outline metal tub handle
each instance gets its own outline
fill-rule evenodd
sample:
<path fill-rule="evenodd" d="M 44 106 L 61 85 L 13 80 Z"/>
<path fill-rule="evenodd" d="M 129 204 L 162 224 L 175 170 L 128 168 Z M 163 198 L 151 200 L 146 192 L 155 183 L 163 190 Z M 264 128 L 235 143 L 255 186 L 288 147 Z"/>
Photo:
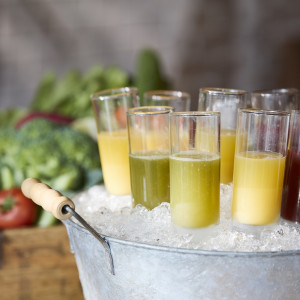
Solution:
<path fill-rule="evenodd" d="M 35 178 L 28 178 L 23 181 L 21 186 L 21 190 L 26 197 L 32 199 L 32 201 L 41 206 L 47 211 L 53 214 L 53 216 L 60 220 L 64 220 L 68 219 L 73 216 L 76 220 L 82 224 L 96 239 L 100 241 L 106 252 L 109 258 L 110 273 L 115 274 L 114 269 L 113 259 L 110 247 L 109 242 L 95 231 L 82 217 L 75 212 L 75 206 L 72 200 L 64 196 L 59 192 L 53 189 L 49 186 L 43 183 L 39 180 Z"/>

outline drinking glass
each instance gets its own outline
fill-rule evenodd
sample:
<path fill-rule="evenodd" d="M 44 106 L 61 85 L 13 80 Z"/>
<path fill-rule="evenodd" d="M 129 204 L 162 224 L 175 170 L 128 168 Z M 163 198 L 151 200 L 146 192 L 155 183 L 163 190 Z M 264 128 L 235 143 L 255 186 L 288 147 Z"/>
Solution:
<path fill-rule="evenodd" d="M 180 91 L 168 90 L 151 90 L 153 91 L 148 91 L 144 93 L 143 97 L 143 101 L 145 106 L 169 106 L 173 107 L 174 111 L 180 112 L 189 111 L 190 111 L 191 101 L 191 97 L 189 93 L 184 92 Z"/>
<path fill-rule="evenodd" d="M 129 157 L 130 165 L 131 187 L 132 195 L 135 205 L 140 204 L 151 210 L 163 202 L 169 202 L 169 150 L 170 146 L 169 141 L 169 117 L 174 108 L 167 106 L 144 106 L 142 107 L 129 109 L 127 113 L 129 144 Z"/>
<path fill-rule="evenodd" d="M 190 228 L 200 228 L 209 226 L 218 223 L 219 219 L 220 183 L 220 141 L 219 137 L 220 129 L 220 112 L 176 112 L 171 115 L 170 129 L 171 133 L 170 177 L 170 201 L 172 222 L 179 227 Z"/>
<path fill-rule="evenodd" d="M 236 147 L 234 167 L 232 209 L 232 218 L 237 224 L 258 225 L 267 225 L 275 223 L 279 220 L 281 203 L 284 173 L 288 134 L 289 116 L 287 112 L 246 109 L 240 109 L 238 113 L 237 128 Z"/>
<path fill-rule="evenodd" d="M 91 95 L 92 103 L 97 127 L 98 137 L 98 144 L 105 187 L 109 193 L 117 195 L 125 195 L 130 194 L 130 176 L 128 152 L 128 140 L 126 116 L 126 112 L 129 108 L 134 107 L 139 105 L 138 92 L 136 88 L 124 87 L 124 88 L 105 90 L 99 92 Z"/>
<path fill-rule="evenodd" d="M 294 222 L 300 223 L 300 110 L 292 110 L 290 123 L 289 136 L 288 148 L 284 182 L 283 189 L 283 194 L 281 212 L 281 217 L 286 220 Z"/>
<path fill-rule="evenodd" d="M 291 112 L 291 110 L 300 110 L 300 89 L 294 88 L 282 88 L 282 89 L 258 90 L 251 93 L 251 107 L 255 109 L 276 110 Z"/>
<path fill-rule="evenodd" d="M 198 111 L 217 111 L 221 113 L 221 133 L 220 137 L 221 141 L 220 151 L 221 153 L 221 169 L 220 182 L 226 184 L 232 182 L 233 178 L 234 159 L 236 132 L 236 119 L 238 108 L 247 108 L 247 92 L 243 90 L 218 88 L 200 88 L 199 94 Z"/>

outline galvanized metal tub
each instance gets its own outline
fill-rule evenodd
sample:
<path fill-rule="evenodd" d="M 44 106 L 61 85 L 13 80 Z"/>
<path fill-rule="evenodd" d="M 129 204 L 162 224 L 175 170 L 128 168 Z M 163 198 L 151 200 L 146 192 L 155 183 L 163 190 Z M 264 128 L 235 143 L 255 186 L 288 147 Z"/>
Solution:
<path fill-rule="evenodd" d="M 110 271 L 107 254 L 100 242 L 84 228 L 69 220 L 64 222 L 68 232 L 72 252 L 74 252 L 85 299 L 92 300 L 98 299 L 111 300 L 140 300 L 147 299 L 156 300 L 173 299 L 171 300 L 183 299 L 187 300 L 202 299 L 299 299 L 300 291 L 300 250 L 279 252 L 231 252 L 195 250 L 156 246 L 103 236 L 109 243 L 114 264 L 115 276 Z"/>

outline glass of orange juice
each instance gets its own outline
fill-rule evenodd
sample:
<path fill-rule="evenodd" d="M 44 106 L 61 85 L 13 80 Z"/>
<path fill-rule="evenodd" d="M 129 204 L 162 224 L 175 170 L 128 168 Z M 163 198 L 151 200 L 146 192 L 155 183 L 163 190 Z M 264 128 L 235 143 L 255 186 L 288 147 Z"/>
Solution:
<path fill-rule="evenodd" d="M 288 131 L 290 114 L 288 112 L 246 109 L 239 109 L 238 115 L 236 135 L 236 147 L 234 167 L 232 209 L 232 217 L 235 224 L 243 224 L 259 226 L 269 225 L 275 223 L 279 220 L 282 194 L 288 135 Z"/>
<path fill-rule="evenodd" d="M 138 91 L 136 88 L 124 87 L 124 88 L 105 90 L 96 93 L 91 96 L 94 113 L 97 127 L 98 137 L 98 144 L 105 187 L 109 193 L 117 195 L 127 195 L 131 193 L 130 181 L 129 156 L 127 126 L 126 113 L 128 109 L 139 105 Z"/>
<path fill-rule="evenodd" d="M 148 106 L 169 106 L 173 107 L 174 111 L 179 112 L 181 112 L 190 111 L 191 105 L 191 97 L 189 93 L 181 91 L 169 90 L 152 90 L 144 93 L 143 98 L 143 105 Z"/>
<path fill-rule="evenodd" d="M 234 158 L 235 148 L 235 140 L 236 136 L 235 132 L 236 126 L 236 119 L 238 108 L 247 108 L 247 99 L 248 95 L 246 91 L 242 90 L 223 88 L 201 88 L 199 92 L 198 111 L 216 111 L 221 113 L 220 153 L 221 157 L 220 176 L 220 182 L 224 184 L 232 183 L 233 178 Z"/>

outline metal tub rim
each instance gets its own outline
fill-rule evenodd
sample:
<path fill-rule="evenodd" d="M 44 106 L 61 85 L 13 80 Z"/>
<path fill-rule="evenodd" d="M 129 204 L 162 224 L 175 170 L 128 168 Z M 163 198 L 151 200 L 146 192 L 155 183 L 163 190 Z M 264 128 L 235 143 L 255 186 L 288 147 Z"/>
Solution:
<path fill-rule="evenodd" d="M 248 251 L 225 251 L 197 249 L 180 248 L 165 246 L 154 245 L 135 241 L 125 240 L 118 238 L 112 237 L 99 233 L 102 237 L 108 241 L 111 246 L 111 242 L 123 245 L 139 248 L 154 250 L 162 252 L 169 252 L 186 254 L 207 256 L 230 257 L 260 257 L 293 256 L 300 256 L 300 250 L 268 251 L 258 251 L 252 252 Z M 87 229 L 76 223 L 70 219 L 62 222 L 76 228 L 76 230 L 80 230 L 86 234 L 91 235 Z"/>

